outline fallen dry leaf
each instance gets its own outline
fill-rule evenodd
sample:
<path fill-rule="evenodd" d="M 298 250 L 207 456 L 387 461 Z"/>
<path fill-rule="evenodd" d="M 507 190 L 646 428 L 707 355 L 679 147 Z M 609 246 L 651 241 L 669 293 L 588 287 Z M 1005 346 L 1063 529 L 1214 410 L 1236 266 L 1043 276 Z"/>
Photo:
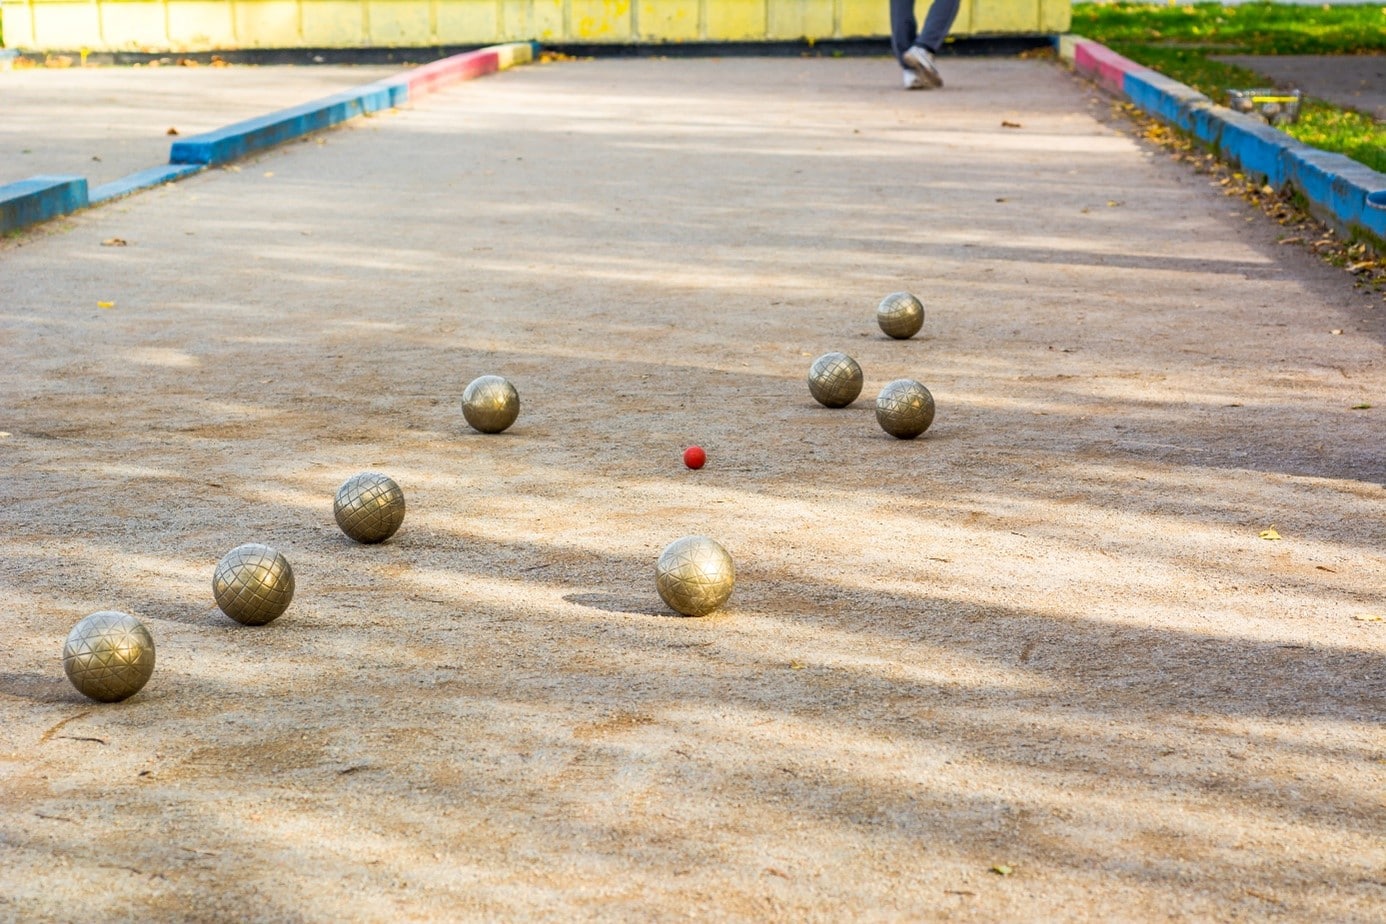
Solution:
<path fill-rule="evenodd" d="M 116 304 L 114 301 L 98 301 L 96 306 L 100 309 L 107 309 L 114 308 Z"/>
<path fill-rule="evenodd" d="M 1017 129 L 1022 127 L 1021 123 L 1014 122 L 1007 120 L 1003 120 L 1000 125 L 1005 128 L 1010 128 Z"/>
<path fill-rule="evenodd" d="M 128 242 L 124 239 L 116 237 L 106 239 L 101 242 L 101 246 L 112 247 L 124 247 L 128 245 Z"/>
<path fill-rule="evenodd" d="M 1354 405 L 1349 409 L 1358 410 L 1369 409 L 1374 406 L 1369 403 L 1362 403 Z"/>
<path fill-rule="evenodd" d="M 166 135 L 173 136 L 179 135 L 179 131 L 174 127 L 170 127 L 166 132 Z"/>
<path fill-rule="evenodd" d="M 1013 874 L 1013 869 L 1009 865 L 1003 864 L 996 864 L 991 867 L 989 871 L 1000 876 L 1007 876 Z"/>
<path fill-rule="evenodd" d="M 789 663 L 789 667 L 793 670 L 804 670 L 806 665 L 802 662 L 794 660 Z"/>
<path fill-rule="evenodd" d="M 1372 622 L 1377 622 L 1386 620 L 1381 614 L 1361 614 L 1354 616 L 1355 621 Z"/>
<path fill-rule="evenodd" d="M 1282 536 L 1278 533 L 1273 524 L 1272 526 L 1258 533 L 1258 537 L 1264 540 L 1272 541 L 1281 540 Z"/>

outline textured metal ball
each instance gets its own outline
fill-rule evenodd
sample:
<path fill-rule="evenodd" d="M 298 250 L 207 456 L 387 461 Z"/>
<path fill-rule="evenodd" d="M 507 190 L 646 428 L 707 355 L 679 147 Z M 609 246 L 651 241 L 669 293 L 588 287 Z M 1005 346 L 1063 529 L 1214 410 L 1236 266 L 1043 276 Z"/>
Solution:
<path fill-rule="evenodd" d="M 282 615 L 291 602 L 295 587 L 294 575 L 287 559 L 270 546 L 252 543 L 237 547 L 222 558 L 214 571 L 213 592 L 217 606 L 230 618 L 245 625 L 264 625 Z"/>
<path fill-rule="evenodd" d="M 852 357 L 840 352 L 830 352 L 819 357 L 813 362 L 807 377 L 810 393 L 817 402 L 829 408 L 840 408 L 848 406 L 859 396 L 863 386 L 863 374 L 860 366 Z"/>
<path fill-rule="evenodd" d="M 904 292 L 897 292 L 886 296 L 879 304 L 877 310 L 877 321 L 883 332 L 894 339 L 910 339 L 923 327 L 925 313 L 922 304 L 914 295 Z"/>
<path fill-rule="evenodd" d="M 660 596 L 670 608 L 685 616 L 704 616 L 721 607 L 731 595 L 734 586 L 735 572 L 731 557 L 719 543 L 707 537 L 691 536 L 674 541 L 664 549 L 656 565 L 656 585 Z"/>
<path fill-rule="evenodd" d="M 155 648 L 152 636 L 140 620 L 128 614 L 114 611 L 102 611 L 91 614 L 79 621 L 68 634 L 63 650 L 63 662 L 65 673 L 75 688 L 87 697 L 102 702 L 116 702 L 129 698 L 143 688 L 152 675 L 155 664 Z"/>
<path fill-rule="evenodd" d="M 512 425 L 518 416 L 520 406 L 518 393 L 512 384 L 502 376 L 486 375 L 473 380 L 464 391 L 462 402 L 464 416 L 470 426 L 483 433 L 500 433 Z"/>
<path fill-rule="evenodd" d="M 350 538 L 361 543 L 380 543 L 391 537 L 399 528 L 405 516 L 405 500 L 403 492 L 395 481 L 382 473 L 368 471 L 352 476 L 338 489 L 334 503 L 334 517 L 341 530 Z"/>
<path fill-rule="evenodd" d="M 879 424 L 887 433 L 901 439 L 912 439 L 923 433 L 932 424 L 935 414 L 935 402 L 929 390 L 918 382 L 906 379 L 889 382 L 880 392 L 876 400 L 876 415 Z"/>

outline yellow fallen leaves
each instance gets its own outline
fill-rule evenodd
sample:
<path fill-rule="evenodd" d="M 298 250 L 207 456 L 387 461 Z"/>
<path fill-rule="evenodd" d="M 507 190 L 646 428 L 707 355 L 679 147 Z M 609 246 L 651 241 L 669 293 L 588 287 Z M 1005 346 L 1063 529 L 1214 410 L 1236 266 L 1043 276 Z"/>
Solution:
<path fill-rule="evenodd" d="M 1282 536 L 1275 529 L 1274 524 L 1272 526 L 1258 533 L 1258 538 L 1265 540 L 1272 541 L 1282 540 Z"/>
<path fill-rule="evenodd" d="M 100 309 L 110 309 L 115 307 L 116 302 L 112 301 L 98 301 L 96 306 Z"/>
<path fill-rule="evenodd" d="M 1380 614 L 1359 614 L 1353 617 L 1355 621 L 1366 622 L 1377 622 L 1386 621 L 1386 617 Z"/>

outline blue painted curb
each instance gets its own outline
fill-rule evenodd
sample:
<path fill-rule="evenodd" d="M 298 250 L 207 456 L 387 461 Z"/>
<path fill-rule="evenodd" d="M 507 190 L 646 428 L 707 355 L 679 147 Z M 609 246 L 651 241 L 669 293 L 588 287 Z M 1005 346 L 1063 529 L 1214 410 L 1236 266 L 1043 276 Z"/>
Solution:
<path fill-rule="evenodd" d="M 227 163 L 308 133 L 326 128 L 359 116 L 395 106 L 407 95 L 407 89 L 390 86 L 372 86 L 368 85 L 241 122 L 175 142 L 171 148 L 170 163 L 215 166 Z"/>
<path fill-rule="evenodd" d="M 1369 197 L 1386 191 L 1386 176 L 1344 155 L 1322 151 L 1293 138 L 1253 116 L 1232 111 L 1185 86 L 1162 76 L 1127 72 L 1122 83 L 1127 95 L 1141 108 L 1179 126 L 1237 163 L 1244 171 L 1260 177 L 1276 189 L 1291 186 L 1304 196 L 1311 212 L 1348 233 L 1365 233 L 1379 243 L 1386 241 L 1386 210 L 1369 206 Z"/>
<path fill-rule="evenodd" d="M 87 179 L 77 176 L 41 175 L 0 186 L 0 234 L 85 208 L 88 204 Z"/>
<path fill-rule="evenodd" d="M 80 177 L 38 176 L 0 187 L 0 234 L 181 178 L 210 167 L 220 165 L 359 116 L 407 104 L 412 92 L 426 93 L 443 84 L 487 74 L 536 59 L 542 44 L 535 42 L 507 43 L 450 56 L 392 77 L 177 141 L 171 147 L 169 164 L 139 171 L 88 191 L 86 179 Z"/>
<path fill-rule="evenodd" d="M 1061 37 L 1059 50 L 1079 68 L 1099 76 L 1093 68 L 1100 68 L 1105 87 L 1114 88 L 1113 73 L 1119 73 L 1121 93 L 1146 112 L 1180 128 L 1210 146 L 1242 168 L 1275 188 L 1293 188 L 1303 196 L 1311 213 L 1349 235 L 1360 234 L 1372 239 L 1377 246 L 1386 249 L 1386 176 L 1344 155 L 1322 151 L 1295 139 L 1255 117 L 1220 106 L 1198 91 L 1113 53 L 1101 45 L 1079 37 Z M 1096 65 L 1079 62 L 1079 53 L 1086 55 L 1085 61 L 1098 60 Z"/>
<path fill-rule="evenodd" d="M 176 180 L 188 175 L 199 172 L 206 167 L 196 164 L 168 164 L 142 170 L 94 188 L 90 191 L 89 202 L 93 205 Z"/>

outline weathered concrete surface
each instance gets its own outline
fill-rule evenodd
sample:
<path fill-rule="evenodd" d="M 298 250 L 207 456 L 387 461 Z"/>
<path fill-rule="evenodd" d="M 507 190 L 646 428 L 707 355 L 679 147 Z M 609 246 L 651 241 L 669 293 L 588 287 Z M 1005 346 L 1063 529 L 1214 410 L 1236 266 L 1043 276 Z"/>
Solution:
<path fill-rule="evenodd" d="M 583 62 L 520 70 L 431 97 L 416 109 L 334 131 L 329 145 L 298 145 L 0 242 L 0 310 L 1 594 L 7 609 L 0 678 L 0 917 L 291 920 L 1256 920 L 1372 920 L 1381 912 L 1384 599 L 1382 311 L 1240 204 L 1101 121 L 1085 87 L 1048 62 L 949 61 L 944 93 L 904 94 L 888 62 L 855 60 Z M 134 701 L 108 708 L 78 700 L 57 664 L 63 635 L 80 616 L 108 606 L 139 613 L 159 642 L 156 677 Z M 220 555 L 246 540 L 275 543 L 295 565 L 299 596 L 275 625 L 248 631 L 211 611 L 210 576 Z M 740 583 L 723 616 L 672 618 L 654 594 L 653 563 L 665 543 L 692 532 L 716 536 L 736 558 Z M 332 492 L 363 468 L 390 472 L 410 498 L 404 529 L 382 548 L 352 546 L 332 524 Z M 892 441 L 875 427 L 869 396 L 906 375 L 933 389 L 939 418 L 918 442 Z M 520 422 L 499 438 L 467 432 L 457 402 L 467 380 L 490 371 L 510 376 L 523 396 Z M 813 356 L 850 351 L 866 369 L 865 398 L 842 412 L 815 406 L 802 380 Z M 930 312 L 919 339 L 891 342 L 874 328 L 875 301 L 898 288 L 919 292 Z M 689 473 L 678 455 L 692 441 L 709 450 L 707 468 Z"/>
<path fill-rule="evenodd" d="M 43 173 L 63 173 L 87 176 L 91 188 L 168 161 L 170 144 L 177 139 L 313 99 L 401 72 L 402 68 L 390 66 L 237 67 L 165 67 L 29 69 L 0 72 L 0 184 Z"/>

